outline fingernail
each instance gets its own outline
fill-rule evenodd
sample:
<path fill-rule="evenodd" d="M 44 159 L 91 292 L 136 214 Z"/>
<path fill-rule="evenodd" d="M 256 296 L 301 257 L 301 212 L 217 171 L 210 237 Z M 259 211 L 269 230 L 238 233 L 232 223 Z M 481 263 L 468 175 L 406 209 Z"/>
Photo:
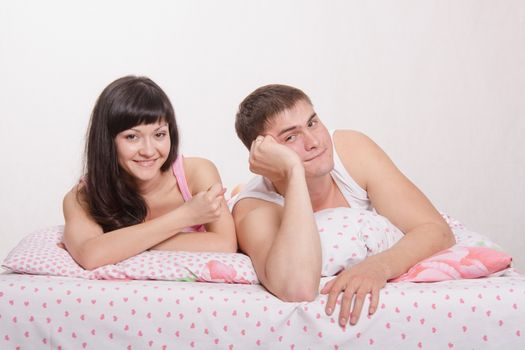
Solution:
<path fill-rule="evenodd" d="M 357 321 L 357 319 L 354 315 L 353 317 L 351 317 L 350 323 L 353 325 L 355 325 Z"/>
<path fill-rule="evenodd" d="M 342 326 L 345 326 L 347 322 L 346 318 L 341 318 L 340 323 Z"/>
<path fill-rule="evenodd" d="M 329 307 L 326 311 L 328 315 L 331 315 L 333 310 L 330 308 Z"/>

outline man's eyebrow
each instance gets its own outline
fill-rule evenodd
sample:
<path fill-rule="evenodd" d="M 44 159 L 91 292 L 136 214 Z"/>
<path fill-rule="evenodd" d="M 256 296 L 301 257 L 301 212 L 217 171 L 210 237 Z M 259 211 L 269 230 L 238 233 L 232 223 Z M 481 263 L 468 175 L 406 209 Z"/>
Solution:
<path fill-rule="evenodd" d="M 292 126 L 287 128 L 286 128 L 280 131 L 277 136 L 279 137 L 280 136 L 288 132 L 298 128 L 298 126 Z M 318 116 L 317 115 L 315 111 L 309 118 L 307 122 L 307 124 L 311 122 L 311 120 Z"/>
<path fill-rule="evenodd" d="M 277 136 L 279 137 L 288 132 L 298 128 L 297 126 L 293 126 L 289 127 L 280 131 Z"/>
<path fill-rule="evenodd" d="M 310 117 L 308 120 L 308 123 L 312 121 L 312 119 L 316 118 L 317 116 L 316 112 L 314 112 Z"/>

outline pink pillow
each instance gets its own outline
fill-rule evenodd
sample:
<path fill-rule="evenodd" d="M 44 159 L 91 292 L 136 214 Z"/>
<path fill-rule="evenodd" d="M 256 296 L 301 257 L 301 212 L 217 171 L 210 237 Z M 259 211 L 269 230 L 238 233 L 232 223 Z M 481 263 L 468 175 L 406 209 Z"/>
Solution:
<path fill-rule="evenodd" d="M 511 256 L 501 251 L 485 247 L 472 247 L 456 245 L 448 249 L 442 251 L 418 263 L 410 269 L 404 274 L 390 281 L 391 282 L 409 281 L 414 282 L 433 282 L 457 279 L 468 279 L 484 277 L 509 267 L 512 260 Z"/>
<path fill-rule="evenodd" d="M 62 240 L 63 232 L 63 226 L 55 226 L 37 231 L 27 236 L 11 251 L 3 262 L 2 266 L 14 272 L 20 273 L 76 277 L 90 279 L 147 279 L 185 281 L 198 281 L 255 284 L 259 283 L 250 258 L 244 254 L 232 253 L 157 251 L 146 251 L 119 263 L 100 267 L 91 271 L 85 270 L 76 263 L 67 251 L 59 246 Z"/>

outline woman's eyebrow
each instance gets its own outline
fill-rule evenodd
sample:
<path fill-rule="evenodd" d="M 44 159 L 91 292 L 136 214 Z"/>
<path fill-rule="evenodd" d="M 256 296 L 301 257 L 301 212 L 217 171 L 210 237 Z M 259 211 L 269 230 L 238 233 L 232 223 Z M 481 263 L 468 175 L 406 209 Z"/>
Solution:
<path fill-rule="evenodd" d="M 165 124 L 160 126 L 156 129 L 154 130 L 157 131 L 162 128 L 165 127 L 166 127 L 170 124 L 166 123 Z"/>

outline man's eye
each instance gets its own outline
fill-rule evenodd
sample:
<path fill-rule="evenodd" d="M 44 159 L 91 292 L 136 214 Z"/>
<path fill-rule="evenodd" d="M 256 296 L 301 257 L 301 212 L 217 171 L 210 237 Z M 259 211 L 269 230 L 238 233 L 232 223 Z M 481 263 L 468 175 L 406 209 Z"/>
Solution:
<path fill-rule="evenodd" d="M 290 135 L 285 138 L 285 142 L 292 142 L 296 140 L 296 135 Z"/>
<path fill-rule="evenodd" d="M 317 125 L 318 121 L 316 120 L 311 120 L 310 122 L 309 120 L 308 127 L 312 127 L 316 125 Z"/>

